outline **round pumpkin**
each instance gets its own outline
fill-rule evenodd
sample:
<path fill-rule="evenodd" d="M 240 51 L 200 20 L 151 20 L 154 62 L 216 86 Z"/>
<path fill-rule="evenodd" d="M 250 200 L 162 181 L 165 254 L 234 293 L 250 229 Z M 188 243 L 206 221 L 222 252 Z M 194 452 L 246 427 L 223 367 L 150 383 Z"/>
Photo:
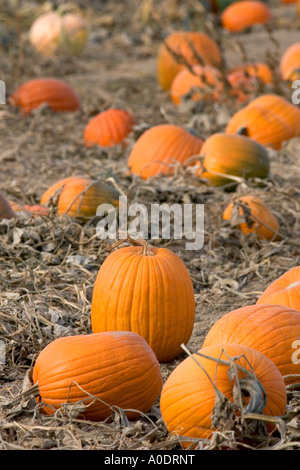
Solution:
<path fill-rule="evenodd" d="M 42 105 L 47 105 L 54 112 L 68 112 L 75 111 L 80 108 L 80 101 L 78 95 L 70 85 L 60 80 L 53 78 L 37 78 L 28 81 L 23 84 L 10 96 L 9 100 L 12 105 L 20 108 L 24 114 L 28 114 Z"/>
<path fill-rule="evenodd" d="M 86 126 L 84 132 L 84 137 L 85 145 L 89 147 L 96 144 L 102 147 L 110 147 L 118 144 L 122 142 L 124 144 L 128 134 L 132 132 L 134 124 L 134 117 L 129 112 L 119 109 L 109 109 L 100 113 L 92 119 L 90 121 Z"/>
<path fill-rule="evenodd" d="M 223 85 L 221 72 L 216 68 L 209 66 L 193 65 L 191 70 L 184 68 L 177 74 L 172 83 L 170 93 L 171 98 L 174 104 L 179 105 L 187 94 L 191 95 L 192 102 L 201 100 L 210 101 L 218 101 L 223 92 Z"/>
<path fill-rule="evenodd" d="M 149 411 L 160 394 L 162 386 L 162 378 L 159 364 L 153 352 L 144 339 L 133 332 L 119 331 L 85 335 L 68 336 L 56 339 L 47 345 L 40 353 L 35 363 L 32 375 L 33 383 L 38 386 L 39 395 L 37 400 L 43 413 L 52 415 L 64 404 L 74 404 L 80 402 L 86 406 L 79 416 L 89 420 L 98 421 L 106 419 L 112 415 L 113 411 L 112 407 L 123 408 L 129 420 L 141 416 L 137 411 L 145 413 Z"/>
<path fill-rule="evenodd" d="M 268 177 L 270 169 L 269 157 L 267 151 L 264 147 L 248 137 L 241 135 L 231 135 L 223 133 L 218 133 L 212 135 L 206 140 L 201 149 L 202 167 L 197 173 L 201 178 L 207 180 L 211 185 L 220 186 L 228 185 L 229 183 L 234 184 L 234 179 L 229 179 L 226 175 L 248 179 L 257 177 L 262 179 Z"/>
<path fill-rule="evenodd" d="M 250 195 L 248 196 L 237 197 L 228 205 L 223 213 L 223 219 L 228 221 L 229 219 L 234 224 L 234 219 L 243 220 L 242 222 L 238 222 L 238 226 L 245 235 L 254 234 L 260 239 L 275 240 L 281 239 L 278 233 L 279 227 L 279 223 L 277 219 L 262 199 L 255 196 Z"/>
<path fill-rule="evenodd" d="M 297 358 L 298 354 L 296 349 L 300 344 L 300 312 L 283 306 L 259 304 L 246 306 L 232 311 L 220 318 L 210 329 L 203 343 L 203 348 L 214 344 L 227 343 L 231 343 L 243 345 L 257 350 L 266 355 L 278 368 L 283 377 L 293 374 L 300 374 L 300 359 Z M 284 380 L 286 384 L 299 383 L 299 377 L 288 377 Z"/>
<path fill-rule="evenodd" d="M 250 27 L 257 24 L 265 24 L 270 20 L 271 16 L 271 11 L 269 7 L 265 4 L 257 0 L 241 0 L 233 3 L 226 8 L 223 12 L 221 16 L 221 20 L 222 26 L 226 29 L 231 32 L 241 32 Z"/>
<path fill-rule="evenodd" d="M 193 155 L 198 155 L 203 144 L 203 140 L 195 136 L 185 129 L 180 126 L 168 124 L 160 124 L 149 129 L 140 136 L 134 145 L 129 156 L 128 165 L 132 173 L 138 175 L 144 179 L 160 174 L 167 175 L 172 175 L 174 172 L 174 166 L 185 164 Z"/>
<path fill-rule="evenodd" d="M 135 246 L 123 247 L 116 250 L 109 255 L 100 268 L 94 285 L 91 308 L 91 315 L 92 329 L 94 333 L 106 331 L 129 330 L 141 335 L 148 343 L 153 350 L 160 362 L 168 362 L 175 358 L 181 351 L 181 344 L 189 341 L 193 329 L 195 313 L 195 304 L 193 286 L 189 273 L 182 260 L 169 249 L 150 247 L 144 240 L 134 242 Z"/>
<path fill-rule="evenodd" d="M 244 345 L 226 344 L 217 344 L 204 347 L 180 363 L 172 372 L 164 384 L 160 401 L 160 406 L 163 420 L 169 432 L 176 435 L 184 437 L 183 446 L 195 447 L 195 439 L 210 439 L 214 431 L 218 429 L 212 418 L 215 411 L 217 391 L 223 394 L 228 401 L 234 403 L 234 392 L 235 380 L 230 379 L 228 362 L 232 359 L 233 363 L 254 374 L 264 389 L 266 396 L 266 404 L 262 403 L 256 413 L 271 416 L 280 416 L 285 414 L 287 401 L 285 385 L 280 373 L 271 360 L 261 353 Z M 243 392 L 243 380 L 252 383 L 253 379 L 249 378 L 246 372 L 239 370 L 237 374 Z M 256 412 L 252 409 L 247 407 L 248 398 L 244 397 L 244 412 Z M 261 396 L 257 395 L 260 401 L 263 395 L 262 391 Z"/>
<path fill-rule="evenodd" d="M 181 31 L 172 33 L 168 36 L 160 47 L 158 53 L 157 72 L 158 70 L 158 80 L 161 86 L 165 90 L 169 90 L 173 80 L 179 71 L 187 65 L 191 66 L 196 64 L 209 65 L 220 68 L 222 63 L 222 56 L 218 45 L 211 37 L 204 33 L 200 32 Z"/>
<path fill-rule="evenodd" d="M 273 281 L 266 289 L 262 294 L 257 301 L 257 304 L 270 304 L 281 305 L 293 309 L 300 311 L 300 267 L 296 266 L 288 271 L 278 278 Z"/>
<path fill-rule="evenodd" d="M 85 220 L 95 216 L 99 205 L 106 203 L 118 206 L 120 193 L 114 188 L 99 181 L 80 177 L 69 177 L 71 178 L 66 178 L 56 183 L 52 186 L 42 195 L 41 204 L 47 205 L 57 197 L 57 210 L 59 215 L 66 215 L 83 220 Z"/>
<path fill-rule="evenodd" d="M 297 71 L 299 74 L 300 64 L 300 42 L 297 42 L 288 47 L 285 51 L 281 58 L 280 65 L 280 70 L 283 80 L 292 80 L 294 75 Z"/>
<path fill-rule="evenodd" d="M 16 215 L 10 203 L 0 191 L 0 220 L 5 219 L 11 219 L 16 217 Z"/>
<path fill-rule="evenodd" d="M 29 32 L 29 39 L 32 45 L 38 53 L 49 57 L 59 52 L 70 53 L 76 55 L 82 52 L 87 42 L 88 32 L 87 25 L 83 18 L 77 14 L 72 13 L 60 14 L 54 11 L 40 15 L 33 23 Z"/>

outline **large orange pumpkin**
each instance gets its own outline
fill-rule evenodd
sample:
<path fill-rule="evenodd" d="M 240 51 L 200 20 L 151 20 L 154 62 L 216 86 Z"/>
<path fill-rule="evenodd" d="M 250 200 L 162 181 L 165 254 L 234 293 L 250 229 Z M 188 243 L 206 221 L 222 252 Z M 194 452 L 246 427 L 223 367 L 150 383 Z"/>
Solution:
<path fill-rule="evenodd" d="M 134 117 L 129 112 L 118 109 L 109 109 L 100 113 L 92 119 L 86 126 L 84 132 L 85 146 L 92 146 L 96 144 L 102 147 L 110 147 L 119 144 L 121 141 L 123 144 L 127 136 L 133 130 L 134 122 Z"/>
<path fill-rule="evenodd" d="M 294 309 L 300 311 L 300 266 L 296 266 L 282 275 L 271 283 L 262 294 L 257 301 L 257 304 L 273 304 L 280 305 Z"/>
<path fill-rule="evenodd" d="M 299 73 L 300 67 L 300 42 L 297 42 L 288 47 L 284 53 L 281 58 L 280 65 L 280 69 L 283 80 L 293 80 L 293 75 Z"/>
<path fill-rule="evenodd" d="M 153 352 L 144 339 L 133 332 L 120 331 L 95 334 L 70 336 L 59 338 L 48 344 L 40 353 L 34 366 L 32 376 L 34 384 L 38 385 L 39 394 L 38 399 L 42 412 L 52 414 L 64 404 L 72 404 L 81 402 L 87 407 L 79 414 L 86 419 L 96 421 L 107 419 L 113 412 L 113 407 L 119 407 L 123 409 L 130 420 L 141 416 L 133 410 L 145 413 L 149 411 L 159 395 L 162 387 L 162 379 L 159 364 Z"/>
<path fill-rule="evenodd" d="M 168 124 L 162 124 L 153 127 L 144 132 L 135 143 L 129 156 L 128 165 L 132 173 L 140 176 L 145 179 L 159 174 L 170 175 L 174 174 L 174 167 L 185 164 L 192 156 L 198 155 L 203 144 L 203 140 L 195 136 L 180 126 Z"/>
<path fill-rule="evenodd" d="M 206 140 L 201 149 L 202 163 L 202 168 L 197 173 L 202 179 L 206 179 L 209 183 L 218 186 L 228 185 L 229 183 L 234 184 L 234 178 L 230 180 L 230 176 L 245 178 L 265 178 L 269 175 L 270 166 L 268 152 L 264 147 L 248 137 L 241 135 L 231 135 L 223 133 L 218 133 L 212 135 Z"/>
<path fill-rule="evenodd" d="M 87 23 L 77 14 L 71 13 L 67 13 L 63 15 L 53 11 L 40 15 L 33 23 L 29 32 L 29 39 L 36 51 L 45 56 L 52 56 L 58 52 L 62 52 L 74 54 L 79 54 L 85 46 L 88 35 Z"/>
<path fill-rule="evenodd" d="M 16 217 L 16 215 L 14 211 L 11 206 L 10 202 L 6 199 L 4 195 L 0 192 L 0 220 L 5 219 L 11 219 Z"/>
<path fill-rule="evenodd" d="M 261 2 L 257 0 L 244 0 L 235 2 L 228 6 L 223 12 L 221 16 L 221 20 L 222 26 L 231 32 L 240 32 L 254 25 L 259 24 L 265 24 L 270 20 L 271 16 L 271 10 L 266 4 Z"/>
<path fill-rule="evenodd" d="M 59 215 L 65 214 L 78 219 L 85 220 L 95 216 L 99 205 L 106 203 L 118 206 L 120 193 L 115 189 L 108 185 L 92 179 L 79 177 L 69 177 L 71 178 L 66 178 L 56 183 L 52 186 L 42 195 L 41 202 L 42 205 L 47 205 L 57 197 L 57 210 Z"/>
<path fill-rule="evenodd" d="M 230 379 L 229 369 L 230 359 L 236 364 L 254 375 L 263 388 L 266 395 L 266 405 L 262 401 L 263 394 L 262 390 L 257 394 L 259 406 L 256 410 L 251 408 L 248 401 L 249 397 L 244 396 L 243 413 L 255 412 L 269 416 L 281 416 L 285 414 L 287 401 L 285 385 L 280 373 L 271 360 L 261 353 L 244 345 L 226 344 L 218 344 L 204 347 L 180 363 L 172 372 L 165 383 L 161 394 L 160 405 L 163 420 L 169 432 L 185 438 L 183 442 L 184 447 L 196 445 L 194 440 L 201 439 L 210 439 L 217 426 L 213 422 L 213 415 L 218 393 L 224 394 L 226 399 L 234 404 L 234 388 L 237 382 L 232 378 Z M 243 394 L 246 390 L 243 385 L 246 379 L 249 384 L 254 382 L 254 378 L 249 378 L 243 370 L 238 370 L 238 378 Z"/>
<path fill-rule="evenodd" d="M 260 305 L 250 305 L 234 310 L 220 318 L 212 327 L 209 331 L 203 343 L 203 347 L 209 346 L 213 344 L 228 343 L 240 344 L 257 350 L 264 354 L 273 361 L 283 376 L 287 376 L 293 374 L 300 374 L 300 352 L 296 352 L 300 345 L 300 312 L 283 306 L 259 304 Z M 286 377 L 285 382 L 288 384 L 299 382 L 299 377 Z"/>
<path fill-rule="evenodd" d="M 250 195 L 248 196 L 236 197 L 226 208 L 223 214 L 223 219 L 234 221 L 235 216 L 237 216 L 239 220 L 238 225 L 241 231 L 246 235 L 254 233 L 259 239 L 278 240 L 280 237 L 278 232 L 279 228 L 279 223 L 275 215 L 271 212 L 269 208 L 261 198 Z M 242 218 L 243 222 L 239 222 Z"/>
<path fill-rule="evenodd" d="M 220 68 L 222 61 L 221 53 L 218 45 L 211 37 L 204 33 L 200 32 L 181 31 L 175 32 L 169 35 L 159 49 L 158 56 L 158 79 L 161 86 L 164 90 L 169 90 L 173 80 L 179 71 L 187 65 L 193 65 L 197 64 L 204 65 L 210 65 L 214 67 Z"/>
<path fill-rule="evenodd" d="M 94 285 L 91 308 L 91 315 L 92 329 L 94 333 L 106 331 L 125 330 L 133 331 L 145 338 L 160 362 L 166 362 L 175 358 L 181 351 L 181 343 L 189 341 L 193 329 L 195 313 L 195 302 L 192 282 L 189 273 L 182 260 L 169 249 L 150 247 L 144 240 L 134 242 L 135 246 L 120 248 L 110 254 L 101 266 Z"/>
<path fill-rule="evenodd" d="M 80 108 L 80 101 L 77 94 L 70 85 L 60 80 L 53 78 L 37 78 L 28 81 L 21 85 L 9 98 L 11 104 L 22 109 L 24 114 L 28 114 L 42 105 L 46 105 L 55 112 L 74 111 Z"/>
<path fill-rule="evenodd" d="M 298 135 L 300 131 L 300 110 L 295 106 L 282 97 L 272 94 L 266 94 L 252 101 L 246 106 L 233 115 L 226 128 L 226 133 L 231 134 L 235 134 L 241 130 L 249 137 L 265 146 L 280 150 L 284 141 L 288 140 Z"/>

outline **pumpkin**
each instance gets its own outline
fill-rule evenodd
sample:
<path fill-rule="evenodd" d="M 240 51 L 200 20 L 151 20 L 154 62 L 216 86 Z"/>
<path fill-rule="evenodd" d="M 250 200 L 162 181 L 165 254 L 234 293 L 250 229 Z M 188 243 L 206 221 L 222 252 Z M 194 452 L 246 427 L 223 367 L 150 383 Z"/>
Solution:
<path fill-rule="evenodd" d="M 261 63 L 252 64 L 236 67 L 229 71 L 227 75 L 227 80 L 231 87 L 229 91 L 229 95 L 235 98 L 239 103 L 243 103 L 248 100 L 253 98 L 255 92 L 259 90 L 259 86 L 271 84 L 273 80 L 271 71 L 269 67 L 265 64 Z"/>
<path fill-rule="evenodd" d="M 0 191 L 0 220 L 7 219 L 11 219 L 16 217 L 16 215 L 10 203 Z"/>
<path fill-rule="evenodd" d="M 174 104 L 179 105 L 187 94 L 191 94 L 192 101 L 206 100 L 217 101 L 222 94 L 223 90 L 222 76 L 220 71 L 214 67 L 208 66 L 194 65 L 190 70 L 185 68 L 180 71 L 173 80 L 170 91 L 171 98 Z"/>
<path fill-rule="evenodd" d="M 201 148 L 203 144 L 203 140 L 180 126 L 168 124 L 162 124 L 153 127 L 144 132 L 135 143 L 130 153 L 128 161 L 128 166 L 133 174 L 139 175 L 142 178 L 146 179 L 153 176 L 161 174 L 171 176 L 174 172 L 174 166 L 184 164 L 193 156 L 199 154 Z"/>
<path fill-rule="evenodd" d="M 59 215 L 67 214 L 68 216 L 84 220 L 88 219 L 95 216 L 99 205 L 106 203 L 118 206 L 120 193 L 115 189 L 99 181 L 80 177 L 72 177 L 61 180 L 52 186 L 41 196 L 41 205 L 47 205 L 56 198 L 58 199 L 57 204 L 57 210 Z"/>
<path fill-rule="evenodd" d="M 33 23 L 29 32 L 29 38 L 30 42 L 37 52 L 47 57 L 50 57 L 59 52 L 70 53 L 75 55 L 81 53 L 87 43 L 88 31 L 86 22 L 77 14 L 71 13 L 67 13 L 63 15 L 53 11 L 40 15 Z"/>
<path fill-rule="evenodd" d="M 48 208 L 38 204 L 34 205 L 22 204 L 17 203 L 13 201 L 9 201 L 11 206 L 15 213 L 23 213 L 29 216 L 33 215 L 34 216 L 39 216 L 37 215 L 45 216 L 49 215 L 49 210 Z"/>
<path fill-rule="evenodd" d="M 201 32 L 179 31 L 170 34 L 159 48 L 157 66 L 158 80 L 163 90 L 169 90 L 173 80 L 179 71 L 188 64 L 189 66 L 197 64 L 204 65 L 210 65 L 219 69 L 222 63 L 222 56 L 218 45 L 211 37 L 206 34 Z"/>
<path fill-rule="evenodd" d="M 272 94 L 265 94 L 252 101 L 246 106 L 233 115 L 226 128 L 226 133 L 231 134 L 235 134 L 241 131 L 249 137 L 265 146 L 280 150 L 284 141 L 288 140 L 298 135 L 300 131 L 300 110 L 295 106 L 282 97 Z"/>
<path fill-rule="evenodd" d="M 240 413 L 255 413 L 270 416 L 280 416 L 285 414 L 287 402 L 285 384 L 279 371 L 272 361 L 260 352 L 243 345 L 227 344 L 217 344 L 204 347 L 180 363 L 170 374 L 163 386 L 160 402 L 160 406 L 163 420 L 169 432 L 185 439 L 182 443 L 184 447 L 195 448 L 198 439 L 211 439 L 213 434 L 218 428 L 216 421 L 219 402 L 216 400 L 219 392 L 224 395 L 226 400 L 234 404 L 235 390 L 235 384 L 238 380 L 241 388 L 243 402 L 243 410 L 235 411 L 236 416 Z M 251 400 L 255 395 L 258 399 L 256 409 L 252 407 L 253 403 L 249 403 L 248 391 L 254 383 L 258 384 L 259 390 L 257 394 L 250 392 Z M 230 376 L 229 365 L 232 361 L 239 369 L 236 373 L 236 379 Z M 225 409 L 230 412 L 224 403 L 223 414 Z M 262 398 L 266 394 L 266 403 Z M 250 377 L 247 372 L 255 375 Z M 235 404 L 241 408 L 236 400 Z"/>
<path fill-rule="evenodd" d="M 86 408 L 79 414 L 86 419 L 96 421 L 104 420 L 111 416 L 113 411 L 112 407 L 123 408 L 129 420 L 139 418 L 137 411 L 145 413 L 149 411 L 160 394 L 162 383 L 162 379 L 159 364 L 153 352 L 144 339 L 133 332 L 120 331 L 94 334 L 69 336 L 56 339 L 47 345 L 40 353 L 35 363 L 32 374 L 33 383 L 38 386 L 38 395 L 37 400 L 40 404 L 41 411 L 46 414 L 53 414 L 64 404 L 73 404 L 81 402 Z"/>
<path fill-rule="evenodd" d="M 235 2 L 227 7 L 223 12 L 221 16 L 221 23 L 224 28 L 231 32 L 241 32 L 250 27 L 257 24 L 265 24 L 270 20 L 271 16 L 271 11 L 269 7 L 265 4 L 257 0 L 244 0 Z"/>
<path fill-rule="evenodd" d="M 120 142 L 124 143 L 127 136 L 133 130 L 134 122 L 134 117 L 129 112 L 118 109 L 109 109 L 100 113 L 92 119 L 90 121 L 86 126 L 84 132 L 85 146 L 92 146 L 96 144 L 102 147 L 110 147 L 119 144 Z"/>
<path fill-rule="evenodd" d="M 242 219 L 244 221 L 238 223 L 240 230 L 246 235 L 254 233 L 259 239 L 278 240 L 280 237 L 278 233 L 279 227 L 278 220 L 261 198 L 249 195 L 251 196 L 247 196 L 237 197 L 228 205 L 223 213 L 223 220 L 231 220 L 233 224 L 236 216 L 238 220 Z"/>
<path fill-rule="evenodd" d="M 12 105 L 22 109 L 23 114 L 28 114 L 42 105 L 47 105 L 54 112 L 60 112 L 75 111 L 80 108 L 80 101 L 78 96 L 71 86 L 60 80 L 53 78 L 37 78 L 28 81 L 23 84 L 10 96 L 9 100 Z"/>
<path fill-rule="evenodd" d="M 300 267 L 296 266 L 288 271 L 278 278 L 273 281 L 266 289 L 262 294 L 257 301 L 257 304 L 272 304 L 284 306 L 293 309 L 300 311 Z"/>
<path fill-rule="evenodd" d="M 284 53 L 281 58 L 280 65 L 280 71 L 283 79 L 293 81 L 293 76 L 298 72 L 299 74 L 300 64 L 300 42 L 297 42 L 288 47 Z"/>
<path fill-rule="evenodd" d="M 189 273 L 182 260 L 169 249 L 150 247 L 145 240 L 129 240 L 133 246 L 119 248 L 111 253 L 106 259 L 98 272 L 93 291 L 91 309 L 91 315 L 92 329 L 94 333 L 106 331 L 131 330 L 142 336 L 153 350 L 159 362 L 167 362 L 177 357 L 181 350 L 181 343 L 189 341 L 193 329 L 195 313 L 195 304 L 193 286 Z"/>
<path fill-rule="evenodd" d="M 241 135 L 231 135 L 223 133 L 217 133 L 209 137 L 202 146 L 201 153 L 202 164 L 200 169 L 197 173 L 201 178 L 206 180 L 211 184 L 217 186 L 222 186 L 230 184 L 234 184 L 235 179 L 226 177 L 226 175 L 248 179 L 257 177 L 263 179 L 268 177 L 270 169 L 269 157 L 267 151 L 264 147 L 248 137 Z"/>
<path fill-rule="evenodd" d="M 274 80 L 273 79 L 273 75 L 272 71 L 268 65 L 264 63 L 260 62 L 255 62 L 253 63 L 248 63 L 236 66 L 230 69 L 228 73 L 229 74 L 236 72 L 243 72 L 245 77 L 253 77 L 265 84 L 272 84 Z"/>
<path fill-rule="evenodd" d="M 257 350 L 266 355 L 278 368 L 285 380 L 285 384 L 299 383 L 299 377 L 286 377 L 292 374 L 300 374 L 300 360 L 297 359 L 297 350 L 295 350 L 300 340 L 300 312 L 283 306 L 260 304 L 258 305 L 251 305 L 239 308 L 228 313 L 221 317 L 211 328 L 206 336 L 203 345 L 205 347 L 215 344 L 228 343 L 240 344 Z"/>

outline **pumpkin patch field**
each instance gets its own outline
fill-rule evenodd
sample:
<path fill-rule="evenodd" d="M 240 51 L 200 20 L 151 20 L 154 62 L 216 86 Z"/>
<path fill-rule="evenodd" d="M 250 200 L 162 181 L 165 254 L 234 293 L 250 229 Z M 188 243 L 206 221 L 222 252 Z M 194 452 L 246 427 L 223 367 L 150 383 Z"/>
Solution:
<path fill-rule="evenodd" d="M 268 0 L 102 0 L 80 1 L 2 0 L 0 10 L 0 450 L 198 451 L 203 450 L 297 450 L 300 446 L 300 1 Z"/>

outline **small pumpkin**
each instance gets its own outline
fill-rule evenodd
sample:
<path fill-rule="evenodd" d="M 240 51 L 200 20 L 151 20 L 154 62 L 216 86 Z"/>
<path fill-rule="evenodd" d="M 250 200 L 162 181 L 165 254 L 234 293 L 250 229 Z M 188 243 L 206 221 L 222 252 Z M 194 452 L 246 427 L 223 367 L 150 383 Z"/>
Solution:
<path fill-rule="evenodd" d="M 16 217 L 16 215 L 10 203 L 0 191 L 0 220 L 7 219 L 11 219 Z"/>
<path fill-rule="evenodd" d="M 131 133 L 133 129 L 135 120 L 131 113 L 120 109 L 109 109 L 100 113 L 92 119 L 90 121 L 86 126 L 84 132 L 84 137 L 85 145 L 89 147 L 96 144 L 102 147 L 110 147 L 121 143 L 125 144 L 125 140 L 129 133 Z"/>
<path fill-rule="evenodd" d="M 227 344 L 218 344 L 204 347 L 180 363 L 170 374 L 163 386 L 160 402 L 160 406 L 163 420 L 169 432 L 185 439 L 182 443 L 184 447 L 195 448 L 198 439 L 211 439 L 213 434 L 218 428 L 216 421 L 218 406 L 222 398 L 237 405 L 236 414 L 239 415 L 237 409 L 242 407 L 235 400 L 235 388 L 238 381 L 241 388 L 244 413 L 255 413 L 270 416 L 280 416 L 285 414 L 287 401 L 285 384 L 279 371 L 272 361 L 260 352 L 243 345 Z M 230 374 L 229 367 L 231 363 L 235 364 L 237 371 L 236 379 Z M 255 383 L 259 388 L 259 393 L 255 394 L 249 385 Z M 267 398 L 265 404 L 262 398 L 264 394 L 261 388 L 263 388 Z M 246 372 L 253 373 L 256 378 L 250 377 Z M 254 403 L 259 404 L 256 409 L 252 408 Z M 223 409 L 229 409 L 225 402 Z M 223 394 L 218 401 L 218 393 Z M 255 395 L 257 400 L 251 401 Z M 249 402 L 249 389 L 251 398 Z"/>
<path fill-rule="evenodd" d="M 42 215 L 40 216 L 45 216 L 49 215 L 49 209 L 46 207 L 42 205 L 36 204 L 37 205 L 20 204 L 13 201 L 9 201 L 11 206 L 15 213 L 23 213 L 29 216 L 34 215 L 32 216 L 37 216 Z"/>
<path fill-rule="evenodd" d="M 38 53 L 47 57 L 50 57 L 59 52 L 69 53 L 76 55 L 82 52 L 86 44 L 88 36 L 88 31 L 87 24 L 80 15 L 72 13 L 61 14 L 57 11 L 50 11 L 52 12 L 45 13 L 36 18 L 31 27 L 29 33 L 29 39 L 32 45 Z"/>
<path fill-rule="evenodd" d="M 182 127 L 177 125 L 166 124 L 162 124 L 153 127 L 144 132 L 135 143 L 130 153 L 128 161 L 128 167 L 133 174 L 139 175 L 142 179 L 147 179 L 153 176 L 161 174 L 171 176 L 174 172 L 175 165 L 183 165 L 193 156 L 199 154 L 203 144 L 203 140 Z"/>
<path fill-rule="evenodd" d="M 181 343 L 189 341 L 194 326 L 195 308 L 195 302 L 192 282 L 189 273 L 182 260 L 169 249 L 150 247 L 145 240 L 129 240 L 133 246 L 119 248 L 114 251 L 106 258 L 99 271 L 94 285 L 91 308 L 92 331 L 96 333 L 106 331 L 129 330 L 141 335 L 153 350 L 159 362 L 168 362 L 175 358 L 181 351 Z"/>
<path fill-rule="evenodd" d="M 295 74 L 299 74 L 300 66 L 300 42 L 297 42 L 288 47 L 285 51 L 281 58 L 280 65 L 280 71 L 283 79 L 293 81 Z"/>
<path fill-rule="evenodd" d="M 234 178 L 230 178 L 230 176 L 248 179 L 257 177 L 263 179 L 268 177 L 270 169 L 270 165 L 268 153 L 264 147 L 248 137 L 241 135 L 232 135 L 224 133 L 215 133 L 206 140 L 201 149 L 201 156 L 202 162 L 200 170 L 196 172 L 201 178 L 206 180 L 211 184 L 217 186 L 224 186 L 230 184 L 234 184 Z"/>
<path fill-rule="evenodd" d="M 240 229 L 245 235 L 254 234 L 260 239 L 275 240 L 280 240 L 279 232 L 279 223 L 275 215 L 271 212 L 269 208 L 261 198 L 250 195 L 238 197 L 237 196 L 231 204 L 230 202 L 223 213 L 223 219 L 227 221 L 230 219 L 233 223 L 236 216 L 238 220 L 242 219 L 243 221 L 237 223 Z"/>
<path fill-rule="evenodd" d="M 162 378 L 159 364 L 153 352 L 144 339 L 133 332 L 120 331 L 94 334 L 62 337 L 54 340 L 43 349 L 36 360 L 32 374 L 33 383 L 37 385 L 39 394 L 37 398 L 41 411 L 46 414 L 52 415 L 64 404 L 72 404 L 81 402 L 86 407 L 79 416 L 88 420 L 99 421 L 109 418 L 112 414 L 112 407 L 119 407 L 124 409 L 128 419 L 136 419 L 141 415 L 137 412 L 147 413 L 154 404 L 160 393 L 162 385 Z"/>
<path fill-rule="evenodd" d="M 269 7 L 264 3 L 258 0 L 241 0 L 233 3 L 226 8 L 223 12 L 221 16 L 221 20 L 222 26 L 226 29 L 231 32 L 241 32 L 250 27 L 257 24 L 264 24 L 268 22 L 271 18 L 271 11 Z"/>
<path fill-rule="evenodd" d="M 265 84 L 272 84 L 274 80 L 272 71 L 270 67 L 266 63 L 260 62 L 255 62 L 253 63 L 247 63 L 236 66 L 230 69 L 228 73 L 230 74 L 236 72 L 243 72 L 245 77 L 253 77 Z"/>
<path fill-rule="evenodd" d="M 80 107 L 80 101 L 78 95 L 71 86 L 63 81 L 53 78 L 36 78 L 28 81 L 23 84 L 10 96 L 9 100 L 12 105 L 20 108 L 25 115 L 30 114 L 35 109 L 43 105 L 47 105 L 54 112 L 69 112 L 78 110 Z"/>
<path fill-rule="evenodd" d="M 243 103 L 253 98 L 254 94 L 259 90 L 261 86 L 272 84 L 273 80 L 272 73 L 269 67 L 265 64 L 261 63 L 255 64 L 247 64 L 243 66 L 239 66 L 232 69 L 228 72 L 227 76 L 227 80 L 231 87 L 229 91 L 229 95 L 235 98 L 239 103 Z"/>
<path fill-rule="evenodd" d="M 201 100 L 210 101 L 218 101 L 223 92 L 223 85 L 221 72 L 216 68 L 209 66 L 193 65 L 190 70 L 186 68 L 182 69 L 176 76 L 173 81 L 171 86 L 170 93 L 171 98 L 174 104 L 179 105 L 187 94 L 191 95 L 192 102 Z"/>
<path fill-rule="evenodd" d="M 58 199 L 57 204 L 57 211 L 59 215 L 66 215 L 83 220 L 87 220 L 95 216 L 99 205 L 106 203 L 108 203 L 118 207 L 120 193 L 115 189 L 99 181 L 87 178 L 77 177 L 69 177 L 71 178 L 66 178 L 56 183 L 47 190 L 41 197 L 41 204 L 45 205 L 49 204 L 51 200 Z"/>
<path fill-rule="evenodd" d="M 158 53 L 157 71 L 158 75 L 158 80 L 163 90 L 169 90 L 173 80 L 179 71 L 188 64 L 189 66 L 197 64 L 204 65 L 210 65 L 220 69 L 222 62 L 222 58 L 219 46 L 211 37 L 201 32 L 181 31 L 171 33 L 160 47 Z"/>
<path fill-rule="evenodd" d="M 243 345 L 254 349 L 266 355 L 278 368 L 280 372 L 285 379 L 285 384 L 298 383 L 300 378 L 289 376 L 293 374 L 300 374 L 300 361 L 294 359 L 300 339 L 300 312 L 283 306 L 275 305 L 257 304 L 259 305 L 251 305 L 239 308 L 224 315 L 213 325 L 207 334 L 202 347 L 225 343 L 236 344 Z"/>
<path fill-rule="evenodd" d="M 278 278 L 273 281 L 265 290 L 259 298 L 256 303 L 259 304 L 270 304 L 281 305 L 293 309 L 300 311 L 300 266 L 296 266 L 283 274 Z"/>

